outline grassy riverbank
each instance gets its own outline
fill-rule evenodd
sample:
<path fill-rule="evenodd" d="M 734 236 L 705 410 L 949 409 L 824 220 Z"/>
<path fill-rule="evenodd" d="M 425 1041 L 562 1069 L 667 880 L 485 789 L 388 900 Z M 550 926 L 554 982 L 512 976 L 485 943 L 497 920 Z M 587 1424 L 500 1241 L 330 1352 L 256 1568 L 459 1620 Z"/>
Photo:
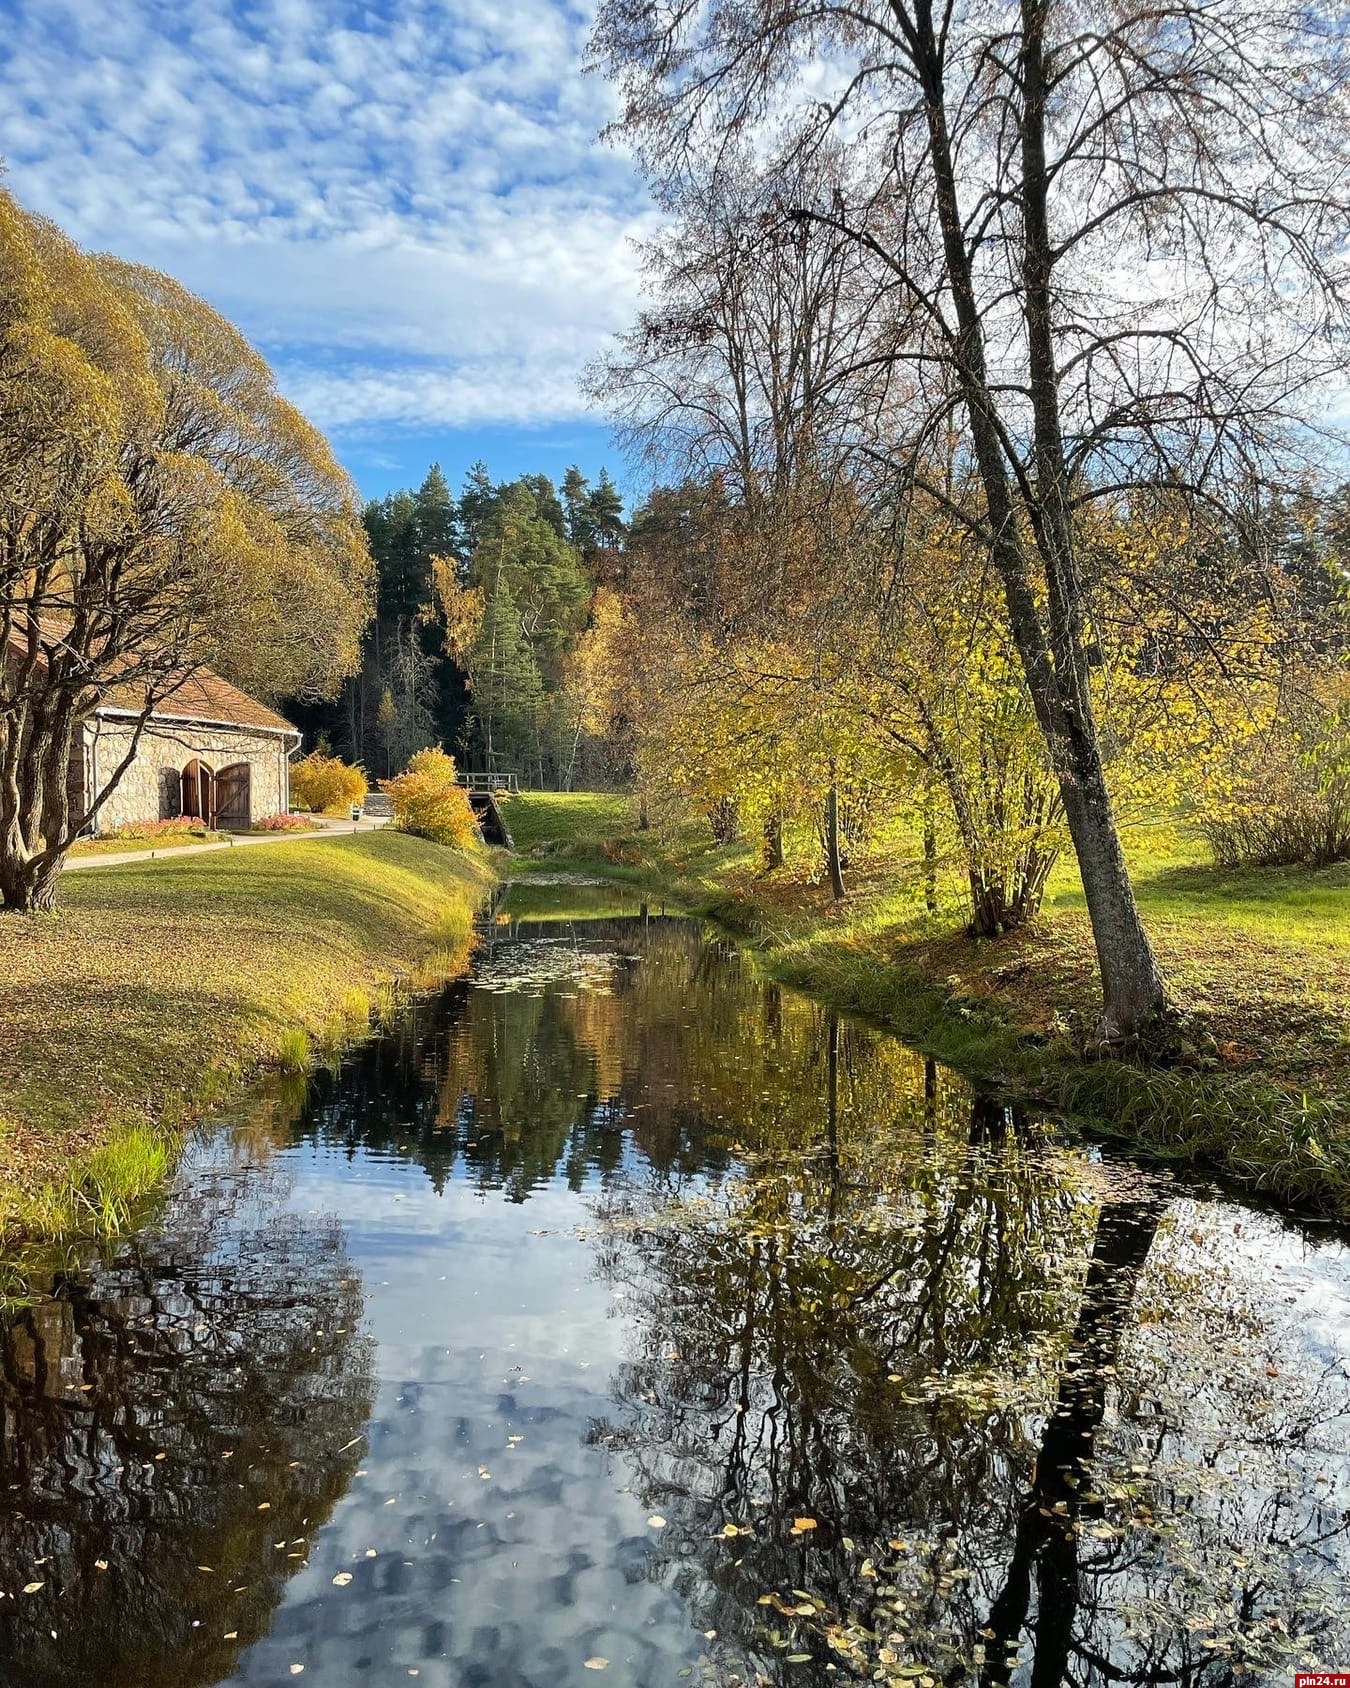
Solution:
<path fill-rule="evenodd" d="M 1052 882 L 1043 919 L 1029 932 L 990 942 L 968 938 L 954 893 L 935 918 L 925 913 L 917 863 L 891 851 L 857 864 L 843 905 L 807 875 L 810 847 L 803 841 L 796 865 L 765 875 L 746 846 L 717 849 L 701 826 L 641 834 L 626 798 L 582 794 L 520 798 L 509 807 L 507 821 L 525 858 L 543 852 L 537 866 L 584 865 L 670 892 L 751 940 L 774 976 L 881 1021 L 966 1073 L 1074 1114 L 1093 1117 L 1154 1153 L 1213 1165 L 1293 1206 L 1350 1217 L 1350 869 L 1222 871 L 1206 865 L 1201 848 L 1170 828 L 1140 829 L 1129 841 L 1139 900 L 1189 1030 L 1184 1057 L 1166 1068 L 1088 1055 L 1098 995 L 1090 932 L 1075 869 L 1064 862 Z"/>
<path fill-rule="evenodd" d="M 71 876 L 63 882 L 57 911 L 49 916 L 0 916 L 0 1237 L 59 1233 L 79 1225 L 113 1222 L 137 1196 L 161 1181 L 170 1163 L 173 1131 L 196 1113 L 223 1100 L 237 1083 L 267 1067 L 302 1067 L 313 1047 L 335 1046 L 367 1024 L 390 980 L 413 973 L 432 951 L 463 948 L 491 873 L 476 859 L 388 830 L 337 839 L 156 860 Z"/>

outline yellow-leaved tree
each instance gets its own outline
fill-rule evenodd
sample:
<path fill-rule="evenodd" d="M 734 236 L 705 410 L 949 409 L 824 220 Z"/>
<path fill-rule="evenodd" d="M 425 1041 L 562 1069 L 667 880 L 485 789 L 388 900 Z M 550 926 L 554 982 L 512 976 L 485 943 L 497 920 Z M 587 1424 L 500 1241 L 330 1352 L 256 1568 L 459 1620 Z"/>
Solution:
<path fill-rule="evenodd" d="M 354 489 L 321 436 L 278 392 L 265 361 L 227 321 L 165 275 L 79 250 L 60 231 L 0 191 L 0 900 L 11 911 L 49 907 L 65 850 L 99 811 L 134 758 L 148 718 L 207 663 L 262 696 L 329 696 L 358 663 L 360 635 L 371 614 L 373 570 Z M 139 704 L 125 757 L 74 804 L 68 775 L 77 734 L 109 685 Z"/>

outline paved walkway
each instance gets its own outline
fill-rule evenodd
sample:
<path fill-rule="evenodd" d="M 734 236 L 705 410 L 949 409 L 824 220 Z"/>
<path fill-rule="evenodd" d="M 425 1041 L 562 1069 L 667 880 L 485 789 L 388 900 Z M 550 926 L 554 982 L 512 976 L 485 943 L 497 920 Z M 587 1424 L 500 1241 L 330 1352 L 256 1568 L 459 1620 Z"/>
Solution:
<path fill-rule="evenodd" d="M 318 818 L 318 830 L 302 832 L 235 834 L 222 841 L 204 844 L 168 846 L 162 848 L 68 856 L 63 864 L 66 872 L 199 855 L 214 851 L 287 842 L 316 841 L 361 832 L 370 832 L 390 824 L 387 817 L 369 817 L 359 821 Z"/>

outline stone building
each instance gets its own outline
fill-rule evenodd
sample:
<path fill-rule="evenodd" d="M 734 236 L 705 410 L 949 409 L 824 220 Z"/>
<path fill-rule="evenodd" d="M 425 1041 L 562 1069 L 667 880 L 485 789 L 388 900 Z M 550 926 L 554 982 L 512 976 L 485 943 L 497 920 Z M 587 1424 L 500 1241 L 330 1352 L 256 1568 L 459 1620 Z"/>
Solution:
<path fill-rule="evenodd" d="M 290 807 L 289 760 L 300 744 L 301 734 L 287 720 L 204 667 L 183 683 L 147 721 L 133 761 L 97 816 L 97 830 L 105 833 L 125 823 L 161 820 L 185 814 L 203 818 L 210 826 L 239 830 Z M 100 791 L 127 752 L 139 712 L 133 698 L 122 699 L 112 687 L 85 726 L 71 768 L 72 795 L 77 803 L 85 790 Z"/>

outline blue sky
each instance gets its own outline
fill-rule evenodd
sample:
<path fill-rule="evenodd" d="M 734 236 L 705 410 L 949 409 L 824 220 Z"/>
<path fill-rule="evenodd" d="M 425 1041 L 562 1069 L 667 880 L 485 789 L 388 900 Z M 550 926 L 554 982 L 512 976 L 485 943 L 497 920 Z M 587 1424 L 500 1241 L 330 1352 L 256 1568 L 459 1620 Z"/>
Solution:
<path fill-rule="evenodd" d="M 603 461 L 622 483 L 620 457 L 576 390 L 580 369 L 634 313 L 637 295 L 634 241 L 654 229 L 654 211 L 625 159 L 594 139 L 611 110 L 605 85 L 579 72 L 593 5 L 560 0 L 73 0 L 0 0 L 0 149 L 11 191 L 87 245 L 165 269 L 208 298 L 265 351 L 286 391 L 325 432 L 367 496 L 415 481 L 439 457 L 454 487 L 479 456 L 499 478 L 537 468 L 558 476 L 574 460 L 593 476 Z"/>

